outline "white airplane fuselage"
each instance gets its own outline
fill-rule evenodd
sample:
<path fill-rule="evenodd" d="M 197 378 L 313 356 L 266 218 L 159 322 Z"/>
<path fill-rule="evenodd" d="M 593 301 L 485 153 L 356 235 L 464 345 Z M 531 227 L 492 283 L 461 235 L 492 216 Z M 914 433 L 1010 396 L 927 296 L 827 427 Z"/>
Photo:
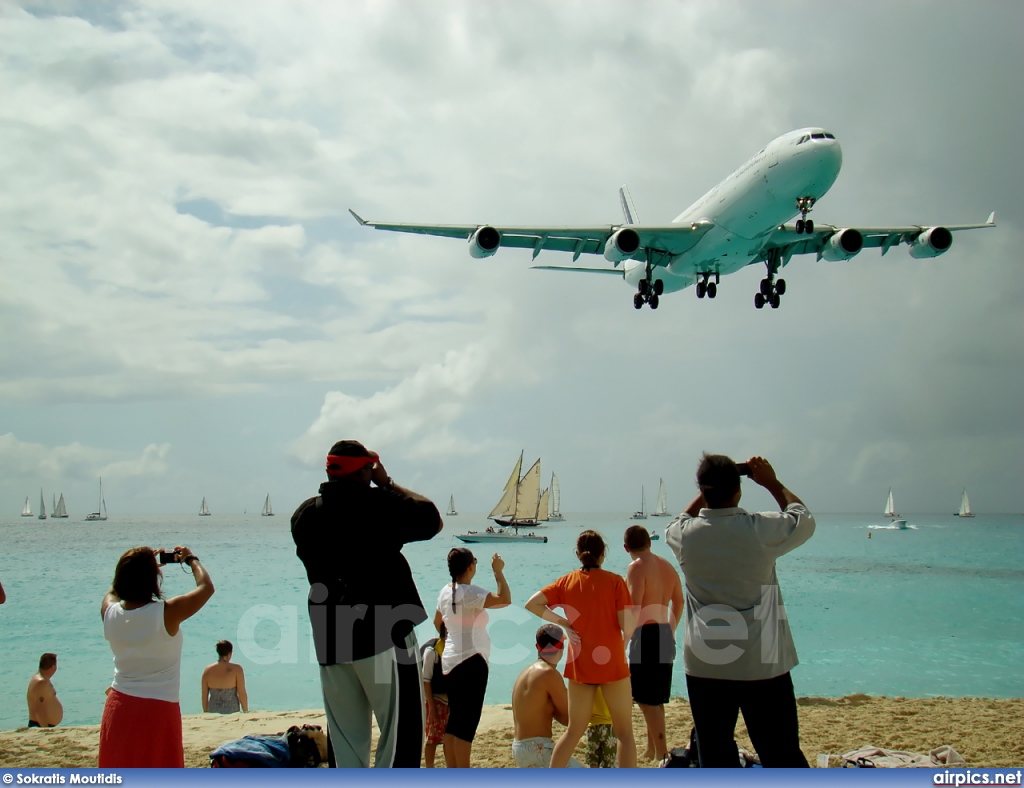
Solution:
<path fill-rule="evenodd" d="M 838 142 L 819 128 L 807 128 L 790 132 L 775 139 L 673 220 L 673 224 L 689 224 L 701 221 L 714 225 L 689 252 L 676 257 L 655 275 L 663 281 L 665 293 L 684 289 L 692 285 L 706 273 L 725 276 L 759 260 L 763 248 L 774 230 L 798 214 L 797 200 L 803 198 L 820 199 L 836 181 L 842 164 L 842 151 Z M 635 288 L 646 275 L 646 264 L 642 261 L 628 260 L 623 263 L 625 281 Z"/>

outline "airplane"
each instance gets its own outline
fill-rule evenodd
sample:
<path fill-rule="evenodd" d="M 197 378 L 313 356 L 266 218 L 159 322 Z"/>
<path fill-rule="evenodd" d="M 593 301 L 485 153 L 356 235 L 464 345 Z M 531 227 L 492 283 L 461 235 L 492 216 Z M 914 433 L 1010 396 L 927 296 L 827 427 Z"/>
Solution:
<path fill-rule="evenodd" d="M 846 261 L 867 248 L 879 247 L 883 256 L 896 244 L 906 243 L 913 258 L 935 258 L 950 250 L 953 231 L 995 227 L 994 211 L 983 224 L 932 226 L 849 227 L 816 223 L 807 215 L 835 182 L 842 164 L 842 149 L 835 135 L 819 127 L 797 129 L 777 137 L 667 225 L 641 225 L 626 186 L 618 190 L 625 221 L 621 224 L 572 227 L 518 227 L 481 224 L 465 225 L 402 224 L 367 221 L 350 209 L 358 224 L 380 230 L 468 239 L 470 257 L 481 259 L 494 255 L 500 247 L 531 248 L 534 261 L 543 250 L 571 252 L 574 264 L 582 254 L 602 255 L 613 267 L 598 268 L 537 265 L 534 269 L 615 275 L 637 290 L 632 301 L 638 311 L 645 303 L 657 310 L 660 296 L 695 285 L 697 298 L 716 298 L 720 278 L 760 262 L 767 268 L 754 299 L 755 308 L 779 307 L 787 284 L 777 274 L 796 254 L 815 254 L 818 260 Z"/>

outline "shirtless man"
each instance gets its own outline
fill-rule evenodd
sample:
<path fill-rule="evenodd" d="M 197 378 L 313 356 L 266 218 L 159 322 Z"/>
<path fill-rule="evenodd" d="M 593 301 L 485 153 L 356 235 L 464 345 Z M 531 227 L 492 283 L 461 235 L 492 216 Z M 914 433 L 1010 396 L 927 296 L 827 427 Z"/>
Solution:
<path fill-rule="evenodd" d="M 27 697 L 29 720 L 28 727 L 54 727 L 62 721 L 63 715 L 63 707 L 57 696 L 56 691 L 51 682 L 52 677 L 57 669 L 57 656 L 53 653 L 45 653 L 40 657 L 39 670 L 31 679 L 28 686 Z"/>
<path fill-rule="evenodd" d="M 537 660 L 522 671 L 514 684 L 512 699 L 515 739 L 512 745 L 512 752 L 517 768 L 545 768 L 549 766 L 553 748 L 552 733 L 552 719 L 557 720 L 564 725 L 568 723 L 568 696 L 564 681 L 557 668 L 564 649 L 564 635 L 561 628 L 551 623 L 545 623 L 536 632 Z M 571 757 L 568 766 L 582 768 L 582 764 Z"/>
<path fill-rule="evenodd" d="M 675 655 L 675 632 L 682 615 L 684 599 L 679 575 L 672 563 L 652 553 L 650 535 L 646 528 L 634 524 L 625 531 L 624 548 L 633 559 L 627 568 L 626 579 L 636 614 L 637 627 L 629 643 L 629 660 L 633 698 L 643 713 L 647 728 L 647 748 L 644 755 L 645 759 L 662 759 L 666 754 L 664 705 L 670 698 L 673 662 Z"/>

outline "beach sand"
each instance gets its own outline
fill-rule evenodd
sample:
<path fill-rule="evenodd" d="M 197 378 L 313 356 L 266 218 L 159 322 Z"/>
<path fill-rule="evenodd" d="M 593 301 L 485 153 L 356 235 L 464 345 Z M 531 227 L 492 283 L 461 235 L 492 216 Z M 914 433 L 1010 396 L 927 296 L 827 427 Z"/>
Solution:
<path fill-rule="evenodd" d="M 941 745 L 952 745 L 972 767 L 1007 767 L 1024 765 L 1024 699 L 999 700 L 968 698 L 913 699 L 853 695 L 838 699 L 806 698 L 798 699 L 802 749 L 813 766 L 819 753 L 840 754 L 866 745 L 925 753 Z M 61 727 L 45 730 L 24 728 L 0 732 L 0 767 L 95 767 L 98 742 L 98 725 Z M 224 742 L 250 734 L 272 734 L 303 723 L 325 724 L 322 710 L 285 712 L 255 712 L 226 715 L 186 715 L 183 722 L 186 767 L 207 767 L 209 752 Z M 514 767 L 509 749 L 513 738 L 511 706 L 486 706 L 473 750 L 473 767 Z M 687 702 L 679 697 L 665 707 L 670 747 L 686 747 L 692 723 Z M 644 748 L 645 730 L 640 711 L 634 707 L 634 729 L 641 755 Z M 753 750 L 741 719 L 736 730 L 740 746 Z M 438 747 L 437 763 L 443 766 L 443 757 Z M 576 751 L 582 761 L 582 747 Z"/>

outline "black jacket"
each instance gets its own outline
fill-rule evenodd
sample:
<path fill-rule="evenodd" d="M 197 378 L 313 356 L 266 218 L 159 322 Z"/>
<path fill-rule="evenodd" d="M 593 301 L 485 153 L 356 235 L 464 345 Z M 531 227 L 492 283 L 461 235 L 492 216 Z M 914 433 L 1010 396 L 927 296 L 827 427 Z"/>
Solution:
<path fill-rule="evenodd" d="M 440 531 L 442 522 L 436 506 L 428 501 L 417 501 L 399 492 L 345 481 L 327 481 L 320 486 L 320 495 L 304 501 L 291 517 L 291 530 L 298 557 L 302 560 L 311 586 L 308 605 L 318 663 L 326 666 L 370 657 L 402 643 L 414 627 L 427 618 L 408 563 L 401 551 L 405 543 L 430 539 Z"/>

